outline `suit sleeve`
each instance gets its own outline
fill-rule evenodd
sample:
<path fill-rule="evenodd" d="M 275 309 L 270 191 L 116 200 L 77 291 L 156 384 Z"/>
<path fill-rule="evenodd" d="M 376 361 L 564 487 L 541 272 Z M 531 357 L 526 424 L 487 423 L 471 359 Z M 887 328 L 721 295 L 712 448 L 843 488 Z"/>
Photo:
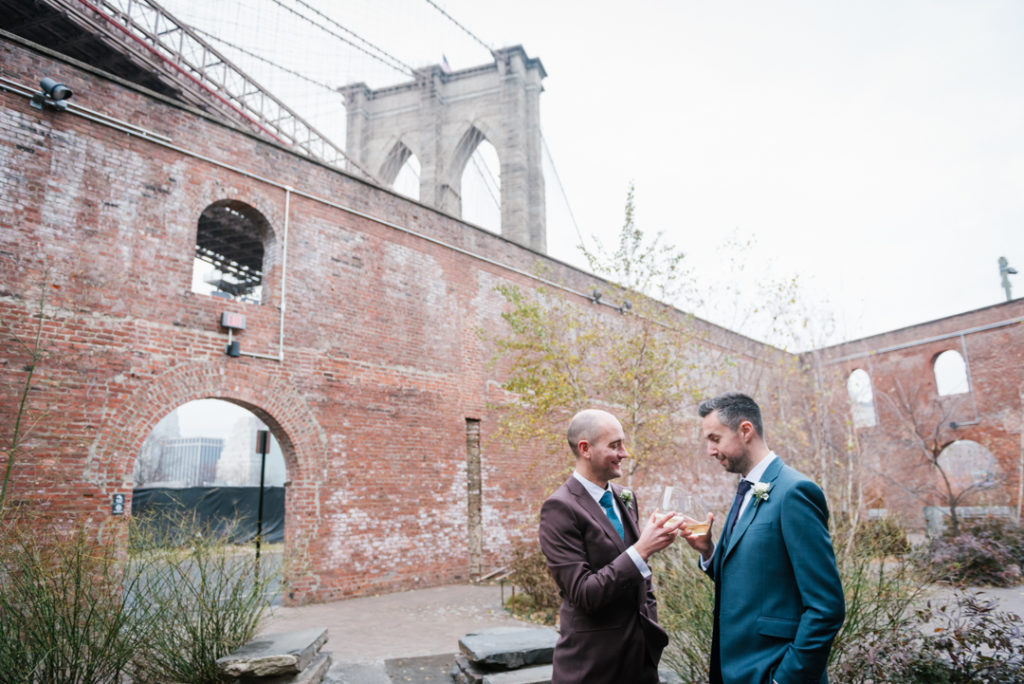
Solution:
<path fill-rule="evenodd" d="M 793 570 L 803 609 L 795 638 L 775 672 L 775 678 L 779 683 L 792 682 L 818 681 L 825 670 L 831 645 L 845 618 L 845 601 L 827 525 L 828 513 L 824 495 L 818 486 L 809 480 L 803 480 L 795 485 L 786 496 L 782 509 L 781 528 L 783 539 Z"/>
<path fill-rule="evenodd" d="M 541 511 L 539 535 L 541 548 L 553 577 L 564 598 L 578 609 L 590 613 L 597 612 L 625 593 L 634 594 L 643 580 L 639 570 L 626 552 L 611 551 L 611 546 L 599 548 L 595 534 L 588 538 L 588 531 L 595 532 L 590 522 L 576 510 L 561 500 L 553 497 L 544 502 Z"/>

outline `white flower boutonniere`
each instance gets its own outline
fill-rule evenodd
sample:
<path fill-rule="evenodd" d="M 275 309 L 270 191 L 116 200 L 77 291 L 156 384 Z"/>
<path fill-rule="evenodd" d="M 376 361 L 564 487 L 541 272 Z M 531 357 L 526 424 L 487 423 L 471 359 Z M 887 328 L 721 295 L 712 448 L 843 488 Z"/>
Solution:
<path fill-rule="evenodd" d="M 627 506 L 631 505 L 633 501 L 634 497 L 632 491 L 628 489 L 623 489 L 620 493 L 620 500 Z"/>
<path fill-rule="evenodd" d="M 753 494 L 753 498 L 758 501 L 767 501 L 769 498 L 769 492 L 771 488 L 771 484 L 764 482 L 755 482 L 752 488 Z"/>

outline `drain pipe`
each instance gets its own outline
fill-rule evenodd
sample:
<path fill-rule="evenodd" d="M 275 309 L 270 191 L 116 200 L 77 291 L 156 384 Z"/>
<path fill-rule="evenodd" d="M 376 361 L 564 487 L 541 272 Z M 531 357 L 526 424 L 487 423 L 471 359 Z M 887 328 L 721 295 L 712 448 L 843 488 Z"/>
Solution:
<path fill-rule="evenodd" d="M 240 351 L 241 356 L 265 359 L 283 362 L 284 356 L 284 345 L 286 302 L 287 251 L 288 245 L 288 234 L 290 218 L 290 200 L 293 189 L 289 186 L 284 186 L 285 198 L 283 232 L 281 255 L 281 270 L 279 332 L 279 348 L 277 356 L 271 355 Z M 229 331 L 229 344 L 230 342 L 230 329 Z"/>

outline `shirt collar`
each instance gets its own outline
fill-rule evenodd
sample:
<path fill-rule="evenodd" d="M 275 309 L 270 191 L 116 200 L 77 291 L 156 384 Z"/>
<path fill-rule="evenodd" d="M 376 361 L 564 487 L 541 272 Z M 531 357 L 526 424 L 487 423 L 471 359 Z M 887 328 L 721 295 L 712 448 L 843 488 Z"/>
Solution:
<path fill-rule="evenodd" d="M 596 502 L 599 502 L 605 491 L 611 491 L 610 484 L 607 489 L 603 489 L 583 476 L 577 471 L 574 470 L 573 475 L 577 480 L 581 482 L 588 493 Z"/>
<path fill-rule="evenodd" d="M 778 456 L 771 450 L 766 457 L 756 465 L 744 479 L 754 483 L 758 482 L 771 463 Z"/>

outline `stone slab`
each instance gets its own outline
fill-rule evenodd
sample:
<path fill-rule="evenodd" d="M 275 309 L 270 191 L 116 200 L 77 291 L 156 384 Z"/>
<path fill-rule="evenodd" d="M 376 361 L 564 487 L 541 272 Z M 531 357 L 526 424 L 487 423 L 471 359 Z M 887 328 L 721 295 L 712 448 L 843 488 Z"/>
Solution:
<path fill-rule="evenodd" d="M 486 669 L 517 669 L 529 665 L 550 664 L 558 634 L 554 629 L 545 627 L 499 627 L 471 633 L 464 636 L 459 640 L 460 649 L 471 662 Z"/>
<path fill-rule="evenodd" d="M 552 665 L 542 665 L 497 673 L 492 673 L 485 676 L 482 681 L 482 684 L 550 684 L 552 679 L 553 669 Z"/>
<path fill-rule="evenodd" d="M 326 676 L 332 664 L 330 655 L 326 653 L 320 653 L 299 673 L 267 677 L 249 676 L 235 679 L 236 684 L 320 684 L 326 680 Z"/>
<path fill-rule="evenodd" d="M 327 628 L 316 628 L 302 631 L 260 635 L 234 652 L 217 660 L 219 674 L 225 677 L 271 677 L 285 675 L 293 675 L 303 671 L 311 664 L 328 638 Z"/>

